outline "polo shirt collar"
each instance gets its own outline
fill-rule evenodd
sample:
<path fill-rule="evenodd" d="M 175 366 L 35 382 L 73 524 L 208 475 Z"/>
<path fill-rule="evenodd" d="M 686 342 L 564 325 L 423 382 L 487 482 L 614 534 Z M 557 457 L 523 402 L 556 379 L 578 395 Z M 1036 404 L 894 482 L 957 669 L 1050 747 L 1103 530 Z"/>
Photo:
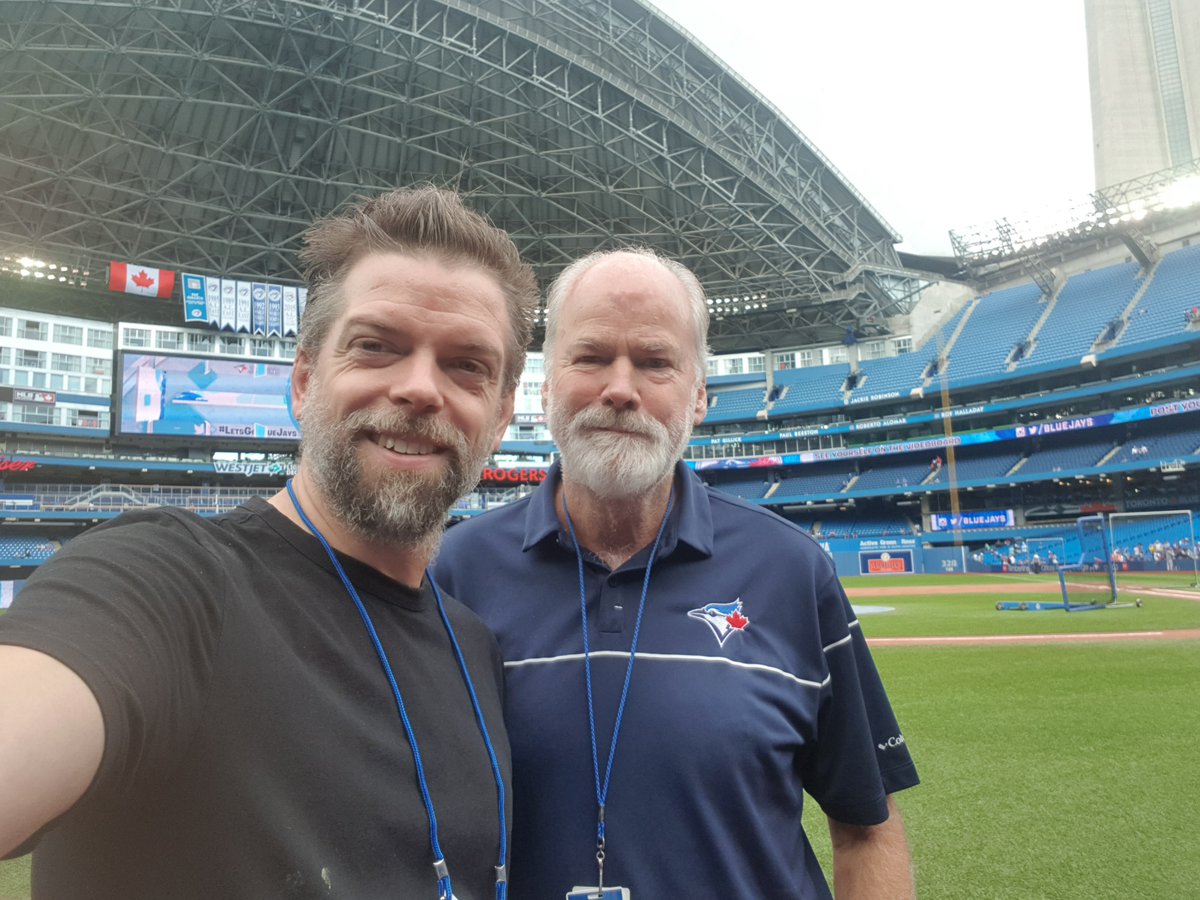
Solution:
<path fill-rule="evenodd" d="M 703 556 L 711 556 L 713 552 L 713 524 L 706 486 L 684 461 L 677 461 L 674 472 L 679 488 L 671 518 L 664 533 L 661 555 L 666 556 L 673 552 L 679 544 L 684 544 Z M 557 460 L 547 472 L 547 476 L 531 496 L 526 511 L 523 550 L 527 551 L 548 538 L 556 538 L 561 528 L 555 509 L 555 490 L 561 476 L 561 464 Z"/>

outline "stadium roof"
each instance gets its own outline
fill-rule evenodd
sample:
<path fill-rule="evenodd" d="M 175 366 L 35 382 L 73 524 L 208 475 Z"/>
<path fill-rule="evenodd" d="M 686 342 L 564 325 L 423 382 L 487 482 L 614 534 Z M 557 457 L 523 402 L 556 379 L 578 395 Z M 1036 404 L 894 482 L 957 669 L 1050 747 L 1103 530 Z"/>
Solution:
<path fill-rule="evenodd" d="M 456 186 L 472 195 L 472 204 L 511 232 L 545 283 L 570 258 L 599 247 L 646 243 L 691 265 L 714 300 L 712 343 L 718 353 L 834 340 L 851 327 L 864 334 L 911 307 L 919 282 L 895 254 L 896 233 L 791 123 L 680 28 L 637 0 L 350 0 L 128 0 L 124 2 L 0 0 L 0 254 L 45 255 L 94 268 L 111 259 L 213 275 L 295 280 L 297 235 L 310 221 L 353 196 L 423 179 Z"/>

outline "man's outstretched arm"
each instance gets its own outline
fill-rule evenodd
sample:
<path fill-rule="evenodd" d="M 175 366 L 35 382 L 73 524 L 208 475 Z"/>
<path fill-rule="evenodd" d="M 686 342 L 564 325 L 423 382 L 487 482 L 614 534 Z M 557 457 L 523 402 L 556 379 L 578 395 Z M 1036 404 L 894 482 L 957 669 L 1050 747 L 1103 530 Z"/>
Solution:
<path fill-rule="evenodd" d="M 70 668 L 44 653 L 18 646 L 0 645 L 0 836 L 0 858 L 9 853 L 48 822 L 70 809 L 88 788 L 99 767 L 104 747 L 104 726 L 100 708 L 91 690 Z"/>
<path fill-rule="evenodd" d="M 881 824 L 870 826 L 849 825 L 829 819 L 833 853 L 834 891 L 837 900 L 914 900 L 915 892 L 911 859 L 903 821 L 894 799 L 889 794 L 888 801 L 889 818 Z"/>

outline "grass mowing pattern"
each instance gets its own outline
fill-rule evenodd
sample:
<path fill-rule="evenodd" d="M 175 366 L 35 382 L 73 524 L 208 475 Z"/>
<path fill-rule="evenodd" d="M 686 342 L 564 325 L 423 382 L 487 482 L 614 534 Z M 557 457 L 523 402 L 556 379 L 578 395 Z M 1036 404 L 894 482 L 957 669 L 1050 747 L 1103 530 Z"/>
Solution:
<path fill-rule="evenodd" d="M 924 783 L 898 797 L 907 821 L 921 900 L 1091 900 L 1194 897 L 1200 880 L 1200 854 L 1195 853 L 1195 798 L 1200 795 L 1200 712 L 1195 690 L 1200 681 L 1200 652 L 1195 641 L 1110 644 L 932 648 L 882 648 L 875 653 Z M 808 809 L 805 824 L 828 871 L 828 838 L 819 810 Z"/>
<path fill-rule="evenodd" d="M 1195 852 L 1194 807 L 1200 792 L 1200 644 L 1194 641 L 1141 641 L 1118 644 L 877 648 L 874 653 L 925 783 L 898 796 L 909 828 L 921 900 L 1113 900 L 1193 897 L 1200 882 L 1200 855 Z M 860 598 L 855 603 L 893 606 L 895 612 L 862 617 L 866 636 L 965 635 L 1123 631 L 1200 627 L 1200 602 L 1148 597 L 1144 608 L 1088 612 L 996 612 L 994 604 L 1004 594 L 919 595 L 920 586 L 987 585 L 1000 590 L 1031 579 L 1030 575 L 873 577 L 845 579 L 848 587 L 903 585 L 915 588 L 916 597 Z M 29 857 L 0 863 L 0 900 L 29 900 Z M 819 857 L 830 872 L 828 834 L 820 810 L 810 800 L 804 820 Z M 1163 586 L 1178 586 L 1178 578 L 1161 577 Z"/>

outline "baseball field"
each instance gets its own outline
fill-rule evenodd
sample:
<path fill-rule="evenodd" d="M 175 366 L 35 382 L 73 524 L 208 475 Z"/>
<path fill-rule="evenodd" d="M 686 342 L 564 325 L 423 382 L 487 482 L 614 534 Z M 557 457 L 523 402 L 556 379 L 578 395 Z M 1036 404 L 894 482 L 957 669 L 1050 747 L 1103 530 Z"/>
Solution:
<path fill-rule="evenodd" d="M 1195 897 L 1200 878 L 1194 815 L 1200 798 L 1200 593 L 1186 576 L 1162 574 L 1122 584 L 1122 598 L 1142 600 L 1142 605 L 1086 612 L 997 610 L 999 600 L 1055 600 L 1059 583 L 1051 576 L 878 576 L 845 580 L 924 782 L 899 796 L 911 842 L 922 900 L 1085 900 Z M 28 858 L 0 864 L 0 900 L 28 900 L 30 893 Z M 805 817 L 819 854 L 828 862 L 828 841 L 820 814 L 811 803 Z"/>

